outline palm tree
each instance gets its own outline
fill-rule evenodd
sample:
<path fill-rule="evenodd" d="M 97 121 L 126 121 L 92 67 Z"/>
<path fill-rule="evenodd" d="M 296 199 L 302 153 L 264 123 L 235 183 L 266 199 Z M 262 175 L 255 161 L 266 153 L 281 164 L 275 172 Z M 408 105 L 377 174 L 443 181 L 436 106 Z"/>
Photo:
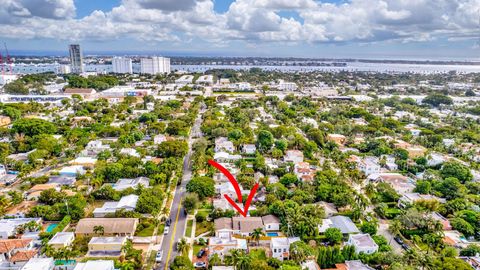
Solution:
<path fill-rule="evenodd" d="M 51 245 L 47 244 L 43 246 L 43 254 L 44 254 L 49 257 L 53 257 L 55 250 Z"/>
<path fill-rule="evenodd" d="M 403 226 L 400 221 L 395 219 L 389 225 L 389 226 L 388 230 L 392 233 L 393 237 L 397 237 L 397 236 L 401 235 L 401 230 L 403 227 Z M 390 239 L 390 243 L 391 241 L 393 239 Z"/>
<path fill-rule="evenodd" d="M 104 227 L 100 225 L 95 226 L 93 228 L 93 232 L 96 234 L 104 235 Z"/>
<path fill-rule="evenodd" d="M 242 255 L 237 258 L 237 262 L 235 265 L 236 270 L 247 270 L 251 269 L 251 264 L 252 260 L 250 256 L 249 256 L 244 253 Z"/>
<path fill-rule="evenodd" d="M 93 178 L 90 182 L 90 184 L 96 189 L 100 187 L 103 183 L 103 180 L 101 178 L 97 177 Z"/>
<path fill-rule="evenodd" d="M 182 255 L 187 256 L 190 249 L 190 245 L 185 238 L 182 238 L 177 244 L 177 248 L 178 250 Z"/>
<path fill-rule="evenodd" d="M 259 244 L 260 238 L 266 234 L 264 233 L 262 228 L 256 228 L 256 230 L 255 228 L 251 234 L 252 239 L 256 241 L 257 243 L 257 247 Z"/>
<path fill-rule="evenodd" d="M 229 258 L 231 264 L 235 267 L 238 261 L 238 259 L 242 254 L 244 252 L 238 249 L 233 249 L 231 250 L 230 251 L 230 255 L 231 253 L 230 260 Z"/>
<path fill-rule="evenodd" d="M 222 261 L 218 254 L 214 254 L 209 260 L 209 265 L 214 266 L 218 266 L 220 265 Z"/>

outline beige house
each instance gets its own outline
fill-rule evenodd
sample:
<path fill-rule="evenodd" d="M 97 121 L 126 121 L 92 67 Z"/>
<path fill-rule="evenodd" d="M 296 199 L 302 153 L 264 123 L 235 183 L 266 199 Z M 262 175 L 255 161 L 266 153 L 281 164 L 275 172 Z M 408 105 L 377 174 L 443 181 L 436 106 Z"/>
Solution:
<path fill-rule="evenodd" d="M 327 140 L 336 143 L 338 145 L 343 145 L 346 141 L 346 137 L 344 135 L 338 134 L 328 134 L 327 136 Z"/>
<path fill-rule="evenodd" d="M 6 126 L 10 124 L 11 122 L 11 121 L 10 117 L 6 116 L 0 116 L 0 127 Z"/>
<path fill-rule="evenodd" d="M 122 248 L 127 241 L 127 237 L 93 237 L 90 241 L 88 245 L 88 251 L 87 256 L 92 257 L 119 257 L 122 253 Z"/>
<path fill-rule="evenodd" d="M 94 235 L 101 234 L 107 236 L 133 236 L 135 232 L 138 222 L 138 218 L 84 218 L 79 221 L 76 227 L 75 234 L 77 236 Z M 98 232 L 94 232 L 96 228 Z M 99 227 L 101 231 L 98 231 Z"/>

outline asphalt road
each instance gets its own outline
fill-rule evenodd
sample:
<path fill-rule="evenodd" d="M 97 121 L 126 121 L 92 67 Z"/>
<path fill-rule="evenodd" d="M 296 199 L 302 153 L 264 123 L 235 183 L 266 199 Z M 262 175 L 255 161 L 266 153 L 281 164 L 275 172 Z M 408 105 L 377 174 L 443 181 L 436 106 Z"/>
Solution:
<path fill-rule="evenodd" d="M 163 252 L 162 263 L 158 264 L 157 269 L 168 269 L 168 266 L 172 263 L 173 259 L 177 256 L 176 245 L 180 239 L 184 237 L 184 235 L 186 224 L 186 216 L 181 202 L 186 193 L 186 186 L 192 175 L 192 171 L 190 165 L 190 161 L 192 153 L 192 145 L 194 141 L 194 137 L 199 137 L 202 118 L 203 111 L 199 113 L 199 114 L 192 128 L 190 138 L 188 139 L 189 149 L 187 154 L 184 159 L 183 166 L 183 177 L 180 185 L 176 188 L 171 209 L 169 218 L 172 220 L 168 234 L 164 235 L 162 244 L 161 245 L 161 249 Z M 163 232 L 158 232 L 159 234 L 163 234 Z"/>

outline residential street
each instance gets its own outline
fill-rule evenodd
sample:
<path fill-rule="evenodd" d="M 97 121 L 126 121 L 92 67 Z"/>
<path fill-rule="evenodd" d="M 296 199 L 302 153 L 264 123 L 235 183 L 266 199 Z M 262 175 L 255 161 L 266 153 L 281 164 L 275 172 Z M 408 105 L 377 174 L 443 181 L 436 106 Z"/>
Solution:
<path fill-rule="evenodd" d="M 192 153 L 192 146 L 195 139 L 193 139 L 201 134 L 200 129 L 203 111 L 201 110 L 192 128 L 188 141 L 189 149 L 187 154 L 184 159 L 183 166 L 183 176 L 181 185 L 177 186 L 171 207 L 169 218 L 171 219 L 172 223 L 168 234 L 163 236 L 163 241 L 161 245 L 161 249 L 163 252 L 163 259 L 161 264 L 155 269 L 168 269 L 168 266 L 177 255 L 176 248 L 176 244 L 184 235 L 186 224 L 186 216 L 182 204 L 182 200 L 186 192 L 186 185 L 191 178 L 192 172 L 190 166 L 190 161 Z M 164 232 L 159 232 L 157 233 L 161 234 Z"/>

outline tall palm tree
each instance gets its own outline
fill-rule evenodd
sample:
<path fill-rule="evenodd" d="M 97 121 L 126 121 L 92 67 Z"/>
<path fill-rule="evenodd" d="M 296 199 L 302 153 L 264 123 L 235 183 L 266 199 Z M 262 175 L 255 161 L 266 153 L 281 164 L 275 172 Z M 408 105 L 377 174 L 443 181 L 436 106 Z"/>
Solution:
<path fill-rule="evenodd" d="M 214 254 L 209 260 L 209 265 L 214 266 L 218 266 L 220 265 L 222 261 L 218 254 Z"/>
<path fill-rule="evenodd" d="M 230 251 L 230 255 L 231 253 L 230 260 L 229 258 L 231 264 L 235 267 L 238 261 L 238 259 L 244 252 L 238 249 L 233 249 L 231 250 Z"/>
<path fill-rule="evenodd" d="M 397 236 L 401 235 L 401 230 L 403 227 L 400 221 L 395 219 L 390 222 L 388 230 L 392 233 L 393 237 L 397 237 Z M 392 240 L 391 238 L 390 241 Z"/>
<path fill-rule="evenodd" d="M 237 262 L 235 265 L 235 269 L 238 270 L 250 270 L 251 268 L 251 264 L 252 260 L 251 257 L 244 253 L 242 255 L 238 257 Z"/>
<path fill-rule="evenodd" d="M 185 238 L 182 238 L 177 244 L 177 248 L 180 253 L 185 256 L 188 256 L 188 253 L 190 249 L 190 245 Z"/>
<path fill-rule="evenodd" d="M 260 238 L 266 234 L 264 233 L 262 228 L 257 228 L 253 230 L 251 234 L 252 239 L 257 242 L 257 247 L 259 244 Z"/>
<path fill-rule="evenodd" d="M 90 182 L 90 183 L 95 189 L 100 187 L 103 183 L 103 180 L 101 178 L 97 177 L 93 178 Z"/>

